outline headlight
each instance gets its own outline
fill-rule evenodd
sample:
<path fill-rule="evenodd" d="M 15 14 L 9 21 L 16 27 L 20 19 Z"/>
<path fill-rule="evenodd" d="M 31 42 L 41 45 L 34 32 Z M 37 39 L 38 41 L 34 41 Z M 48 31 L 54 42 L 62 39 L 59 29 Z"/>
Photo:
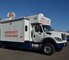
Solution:
<path fill-rule="evenodd" d="M 58 41 L 62 41 L 60 38 L 56 37 L 54 38 Z"/>

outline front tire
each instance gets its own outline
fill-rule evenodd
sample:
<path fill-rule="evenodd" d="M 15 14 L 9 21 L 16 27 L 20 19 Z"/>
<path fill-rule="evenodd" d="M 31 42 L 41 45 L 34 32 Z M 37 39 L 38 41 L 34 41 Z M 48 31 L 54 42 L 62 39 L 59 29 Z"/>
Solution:
<path fill-rule="evenodd" d="M 42 46 L 42 50 L 44 54 L 48 55 L 52 55 L 55 51 L 54 45 L 50 43 L 46 43 Z"/>

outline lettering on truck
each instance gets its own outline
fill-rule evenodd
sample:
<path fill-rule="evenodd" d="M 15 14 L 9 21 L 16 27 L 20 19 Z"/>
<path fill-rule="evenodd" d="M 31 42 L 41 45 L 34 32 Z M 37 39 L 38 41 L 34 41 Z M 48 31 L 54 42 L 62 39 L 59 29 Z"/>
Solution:
<path fill-rule="evenodd" d="M 49 24 L 49 20 L 44 19 L 46 18 L 41 18 L 40 23 L 45 24 Z"/>
<path fill-rule="evenodd" d="M 4 34 L 5 37 L 18 37 L 18 31 L 16 30 L 12 31 L 5 31 Z"/>

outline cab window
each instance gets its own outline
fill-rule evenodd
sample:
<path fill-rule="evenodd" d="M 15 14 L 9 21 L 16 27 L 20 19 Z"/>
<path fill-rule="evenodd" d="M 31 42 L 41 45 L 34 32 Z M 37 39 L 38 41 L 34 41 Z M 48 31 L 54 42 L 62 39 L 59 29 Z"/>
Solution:
<path fill-rule="evenodd" d="M 35 27 L 35 32 L 42 32 L 42 30 L 41 26 L 37 25 Z"/>

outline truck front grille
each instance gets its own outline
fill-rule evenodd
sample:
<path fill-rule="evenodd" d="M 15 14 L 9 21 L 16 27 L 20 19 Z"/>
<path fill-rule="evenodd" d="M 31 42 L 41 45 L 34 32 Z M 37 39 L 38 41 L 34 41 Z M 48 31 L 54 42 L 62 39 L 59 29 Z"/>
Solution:
<path fill-rule="evenodd" d="M 61 36 L 63 41 L 64 40 L 66 39 L 66 35 L 62 33 Z"/>

